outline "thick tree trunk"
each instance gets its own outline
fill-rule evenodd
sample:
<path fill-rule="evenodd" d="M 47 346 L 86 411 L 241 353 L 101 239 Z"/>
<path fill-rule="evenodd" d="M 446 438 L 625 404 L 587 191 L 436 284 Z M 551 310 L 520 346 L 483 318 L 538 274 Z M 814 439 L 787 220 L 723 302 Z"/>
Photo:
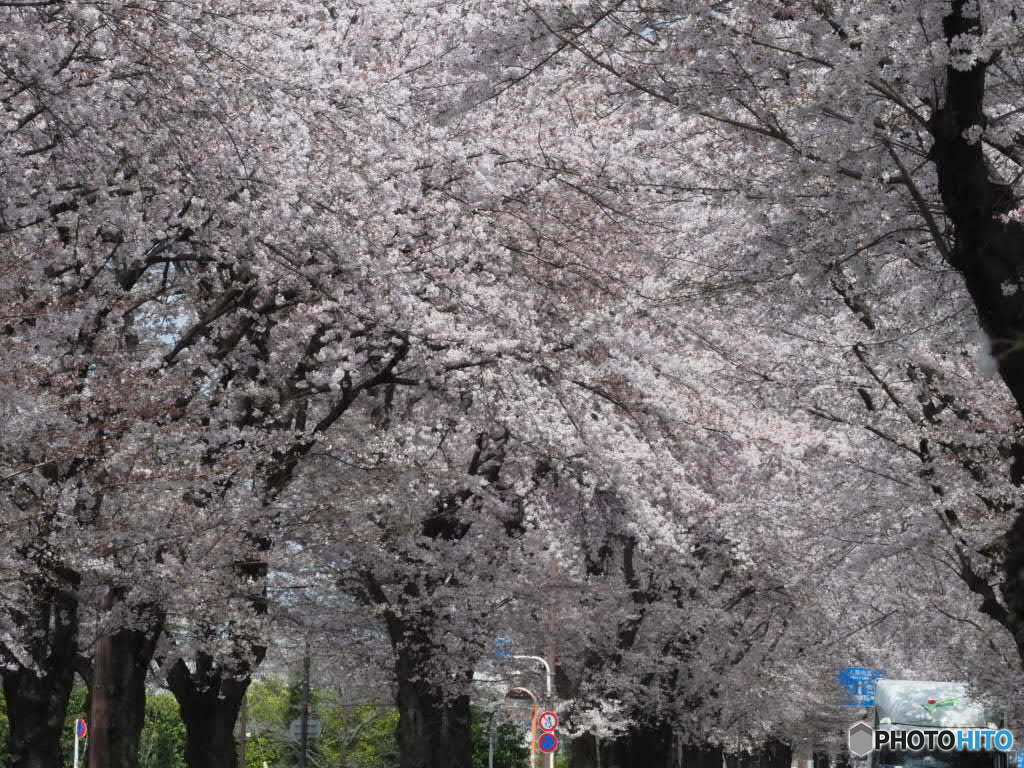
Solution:
<path fill-rule="evenodd" d="M 447 675 L 434 670 L 446 668 L 447 660 L 435 657 L 435 647 L 431 641 L 430 630 L 436 618 L 431 611 L 420 606 L 409 612 L 411 619 L 397 615 L 380 585 L 370 573 L 364 572 L 363 579 L 368 592 L 363 596 L 367 602 L 386 607 L 384 616 L 395 659 L 396 704 L 399 714 L 397 733 L 400 756 L 400 768 L 472 768 L 472 740 L 469 690 L 472 680 L 474 659 L 463 659 L 462 669 L 449 669 Z M 419 588 L 413 583 L 406 583 L 405 594 L 412 598 L 420 598 Z M 438 686 L 436 681 L 443 682 L 448 689 L 454 684 L 457 691 L 454 695 Z"/>
<path fill-rule="evenodd" d="M 52 768 L 64 765 L 59 741 L 65 726 L 65 716 L 67 701 L 71 688 L 71 682 L 64 684 L 63 675 L 51 673 L 41 676 L 24 668 L 19 668 L 15 671 L 4 673 L 4 693 L 7 703 L 9 727 L 9 751 L 12 768 Z"/>
<path fill-rule="evenodd" d="M 681 763 L 688 768 L 720 768 L 723 764 L 723 752 L 720 746 L 704 744 L 693 745 L 688 743 L 681 749 Z"/>
<path fill-rule="evenodd" d="M 671 726 L 667 724 L 653 724 L 645 726 L 635 726 L 614 740 L 602 744 L 602 765 L 606 768 L 676 768 L 678 760 L 675 738 Z M 706 748 L 685 746 L 683 750 L 684 763 L 689 768 L 721 768 L 721 752 L 714 749 L 718 762 L 713 764 L 706 763 L 707 753 Z"/>
<path fill-rule="evenodd" d="M 7 665 L 2 666 L 3 690 L 6 699 L 9 731 L 8 749 L 12 768 L 60 768 L 63 764 L 60 739 L 65 727 L 66 706 L 73 685 L 78 626 L 78 603 L 71 590 L 77 585 L 77 575 L 67 573 L 64 580 L 71 579 L 67 591 L 41 585 L 35 590 L 37 611 L 31 616 L 21 615 L 13 617 L 21 629 L 33 631 L 36 637 L 27 645 L 37 669 Z"/>
<path fill-rule="evenodd" d="M 606 762 L 603 758 L 603 752 L 596 736 L 590 733 L 586 733 L 576 738 L 572 739 L 571 744 L 569 763 L 569 768 L 606 768 Z"/>
<path fill-rule="evenodd" d="M 399 711 L 398 737 L 401 768 L 472 768 L 471 712 L 469 694 L 476 658 L 446 659 L 444 650 L 434 645 L 430 634 L 443 622 L 434 612 L 435 590 L 444 585 L 457 588 L 459 582 L 446 567 L 431 573 L 429 564 L 435 560 L 435 553 L 421 561 L 415 552 L 400 555 L 408 563 L 423 566 L 424 572 L 408 576 L 401 588 L 389 595 L 377 580 L 370 569 L 363 569 L 357 594 L 361 600 L 382 610 L 395 656 L 396 704 Z M 462 540 L 472 528 L 472 520 L 481 502 L 474 483 L 441 496 L 420 523 L 420 534 L 440 546 Z M 501 484 L 499 477 L 510 432 L 503 428 L 498 435 L 485 431 L 478 434 L 467 474 L 489 485 L 494 493 L 504 495 L 511 490 Z M 524 531 L 521 509 L 503 525 L 510 538 Z M 543 476 L 550 468 L 543 463 L 537 466 L 535 478 Z"/>
<path fill-rule="evenodd" d="M 185 762 L 191 768 L 236 768 L 238 761 L 234 730 L 253 672 L 264 660 L 267 650 L 264 637 L 258 633 L 242 632 L 230 621 L 225 627 L 206 629 L 205 640 L 213 644 L 221 641 L 218 632 L 223 634 L 231 644 L 231 650 L 219 658 L 201 650 L 196 652 L 192 670 L 181 657 L 173 664 L 166 678 L 167 686 L 177 701 L 185 730 Z M 244 537 L 254 552 L 233 564 L 237 587 L 249 591 L 243 607 L 257 617 L 265 615 L 268 607 L 266 591 L 267 554 L 272 544 L 271 539 L 249 532 Z"/>
<path fill-rule="evenodd" d="M 573 740 L 569 768 L 681 768 L 722 768 L 723 754 L 721 747 L 710 745 L 681 744 L 668 723 L 656 726 L 635 727 L 613 740 L 602 740 L 599 745 L 592 734 L 586 734 Z"/>
<path fill-rule="evenodd" d="M 174 664 L 167 678 L 168 686 L 178 702 L 186 732 L 185 761 L 190 768 L 236 768 L 237 758 L 234 728 L 250 681 L 249 677 L 234 678 L 226 674 L 226 670 L 216 665 L 212 656 L 200 652 L 196 659 L 196 671 L 190 672 L 185 662 L 180 659 Z"/>
<path fill-rule="evenodd" d="M 971 138 L 971 130 L 979 131 L 988 124 L 983 108 L 987 62 L 980 62 L 965 72 L 949 66 L 944 104 L 929 122 L 934 141 L 931 157 L 935 164 L 944 208 L 954 227 L 955 238 L 950 260 L 963 277 L 975 305 L 980 323 L 991 339 L 991 350 L 1001 376 L 1015 399 L 1019 410 L 1024 414 L 1024 297 L 1019 289 L 1024 278 L 1024 226 L 1016 222 L 1004 222 L 998 217 L 1012 206 L 1012 194 L 1008 186 L 994 181 L 984 156 L 982 140 Z M 964 0 L 959 0 L 945 22 L 945 31 L 948 39 L 980 33 L 980 19 L 963 15 Z"/>
<path fill-rule="evenodd" d="M 172 667 L 167 677 L 167 685 L 176 699 L 186 731 L 185 760 L 189 768 L 234 768 L 238 763 L 234 730 L 253 672 L 264 660 L 267 650 L 264 636 L 240 631 L 230 624 L 223 629 L 231 642 L 232 651 L 221 660 L 204 651 L 197 651 L 194 660 L 194 670 L 190 671 L 185 661 L 179 658 Z M 265 616 L 268 607 L 265 580 L 267 572 L 266 554 L 273 544 L 269 538 L 247 532 L 246 540 L 254 549 L 253 555 L 238 561 L 233 566 L 238 585 L 250 591 L 246 607 L 255 616 Z M 208 630 L 207 640 L 213 642 L 216 632 Z"/>
<path fill-rule="evenodd" d="M 398 738 L 401 768 L 472 768 L 471 712 L 468 693 L 447 698 L 427 681 L 421 679 L 424 669 L 429 668 L 428 659 L 423 658 L 422 645 L 415 650 L 400 646 L 396 650 L 397 655 L 396 676 L 397 687 L 396 701 L 399 712 Z"/>
<path fill-rule="evenodd" d="M 765 750 L 767 761 L 767 768 L 790 768 L 793 754 L 791 745 L 781 741 L 772 739 L 765 745 Z"/>
<path fill-rule="evenodd" d="M 136 612 L 143 628 L 124 629 L 99 637 L 96 642 L 91 695 L 90 737 L 88 755 L 88 768 L 137 768 L 141 734 L 144 723 L 146 692 L 145 685 L 149 667 L 162 626 L 162 618 L 157 612 L 147 607 Z M 118 598 L 116 591 L 112 590 L 106 604 L 109 609 Z"/>
<path fill-rule="evenodd" d="M 990 61 L 979 61 L 965 71 L 948 66 L 943 104 L 932 116 L 929 125 L 934 141 L 930 157 L 935 164 L 944 210 L 953 225 L 954 245 L 948 256 L 953 266 L 962 274 L 977 311 L 980 324 L 991 340 L 991 352 L 1000 374 L 1016 402 L 1020 413 L 1024 414 L 1024 289 L 1024 225 L 1018 222 L 1004 222 L 999 215 L 1014 207 L 1011 187 L 993 179 L 976 133 L 987 125 L 984 107 L 986 72 Z M 1012 632 L 1020 656 L 1024 660 L 1024 509 L 1017 509 L 1015 522 L 1006 538 L 1005 580 L 1003 590 L 1006 608 L 999 604 L 986 581 L 968 578 L 968 585 L 985 599 L 980 609 L 1004 625 Z M 981 20 L 967 0 L 954 0 L 949 14 L 944 19 L 944 35 L 951 45 L 981 34 Z M 1013 448 L 1012 481 L 1024 486 L 1024 445 L 1019 441 Z"/>

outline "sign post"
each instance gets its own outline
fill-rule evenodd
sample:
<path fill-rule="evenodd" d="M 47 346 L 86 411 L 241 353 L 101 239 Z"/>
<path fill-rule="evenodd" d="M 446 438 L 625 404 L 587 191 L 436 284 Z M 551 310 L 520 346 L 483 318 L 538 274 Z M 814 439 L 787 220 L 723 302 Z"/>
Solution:
<path fill-rule="evenodd" d="M 85 719 L 76 719 L 74 723 L 74 743 L 73 764 L 74 768 L 78 768 L 79 764 L 79 742 L 87 737 L 88 733 L 87 725 Z"/>
<path fill-rule="evenodd" d="M 548 755 L 548 764 L 549 768 L 553 768 L 554 756 L 554 752 L 558 750 L 559 741 L 557 736 L 554 732 L 559 723 L 558 715 L 552 711 L 545 711 L 538 716 L 537 720 L 542 732 L 536 743 L 540 750 Z"/>

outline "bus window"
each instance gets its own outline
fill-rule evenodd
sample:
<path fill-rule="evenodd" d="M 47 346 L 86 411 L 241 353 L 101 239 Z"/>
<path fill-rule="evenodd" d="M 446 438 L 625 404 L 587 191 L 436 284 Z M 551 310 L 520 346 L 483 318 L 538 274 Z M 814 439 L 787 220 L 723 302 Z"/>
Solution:
<path fill-rule="evenodd" d="M 960 750 L 948 751 L 896 751 L 883 749 L 878 757 L 878 768 L 992 768 L 999 765 L 998 757 L 1002 754 L 994 752 Z"/>

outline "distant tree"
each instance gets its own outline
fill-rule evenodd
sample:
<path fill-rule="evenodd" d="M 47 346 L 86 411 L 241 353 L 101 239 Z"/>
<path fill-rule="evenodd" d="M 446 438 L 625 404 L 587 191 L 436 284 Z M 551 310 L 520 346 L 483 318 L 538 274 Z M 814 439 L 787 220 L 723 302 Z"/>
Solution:
<path fill-rule="evenodd" d="M 496 724 L 494 759 L 494 768 L 522 768 L 526 766 L 530 753 L 528 740 L 519 724 L 499 720 Z M 473 768 L 488 768 L 488 760 L 490 737 L 490 718 L 487 713 L 475 711 L 473 721 Z"/>
<path fill-rule="evenodd" d="M 184 760 L 185 732 L 178 705 L 173 696 L 165 692 L 158 692 L 147 695 L 145 721 L 140 745 L 139 764 L 140 768 L 185 768 L 186 764 Z"/>

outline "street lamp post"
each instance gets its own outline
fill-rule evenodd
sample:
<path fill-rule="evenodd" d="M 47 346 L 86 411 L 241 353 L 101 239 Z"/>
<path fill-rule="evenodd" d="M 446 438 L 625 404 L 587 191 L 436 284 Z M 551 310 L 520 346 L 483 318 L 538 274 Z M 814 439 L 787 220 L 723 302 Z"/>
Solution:
<path fill-rule="evenodd" d="M 517 659 L 532 660 L 540 662 L 544 666 L 545 670 L 546 689 L 545 694 L 549 702 L 552 700 L 552 672 L 549 663 L 543 657 L 530 655 L 513 655 L 509 658 Z"/>

